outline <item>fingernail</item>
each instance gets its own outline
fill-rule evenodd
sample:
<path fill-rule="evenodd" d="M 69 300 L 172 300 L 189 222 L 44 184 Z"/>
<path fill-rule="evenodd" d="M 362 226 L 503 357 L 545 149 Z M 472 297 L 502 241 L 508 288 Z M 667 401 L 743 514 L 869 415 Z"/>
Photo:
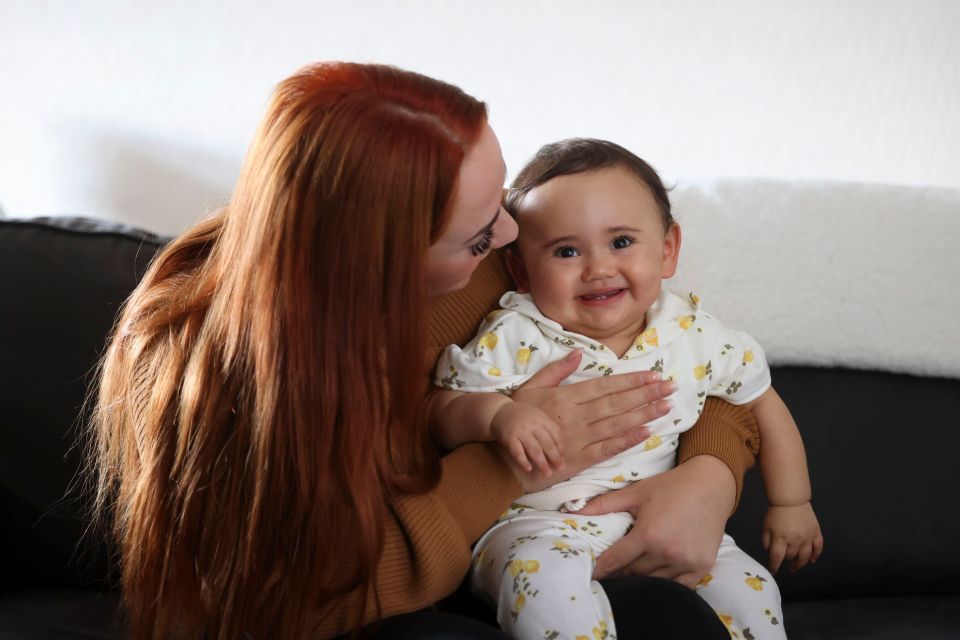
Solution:
<path fill-rule="evenodd" d="M 672 410 L 674 404 L 669 400 L 661 400 L 657 402 L 656 408 L 662 413 L 665 414 Z"/>
<path fill-rule="evenodd" d="M 660 386 L 661 392 L 668 395 L 671 394 L 677 390 L 678 386 L 676 382 L 672 380 L 669 380 L 660 384 L 662 385 Z"/>

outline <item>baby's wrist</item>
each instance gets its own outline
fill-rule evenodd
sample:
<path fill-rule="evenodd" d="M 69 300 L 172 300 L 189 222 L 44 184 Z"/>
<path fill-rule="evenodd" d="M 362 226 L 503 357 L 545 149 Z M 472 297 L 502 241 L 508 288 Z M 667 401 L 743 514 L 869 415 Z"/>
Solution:
<path fill-rule="evenodd" d="M 791 501 L 770 501 L 769 507 L 774 508 L 774 507 L 783 508 L 799 507 L 806 506 L 810 504 L 811 500 L 809 498 L 805 500 Z"/>
<path fill-rule="evenodd" d="M 494 406 L 490 409 L 489 431 L 494 435 L 498 424 L 498 419 L 502 419 L 504 410 L 511 408 L 515 403 L 510 397 L 500 394 L 495 394 L 499 397 L 495 402 Z"/>

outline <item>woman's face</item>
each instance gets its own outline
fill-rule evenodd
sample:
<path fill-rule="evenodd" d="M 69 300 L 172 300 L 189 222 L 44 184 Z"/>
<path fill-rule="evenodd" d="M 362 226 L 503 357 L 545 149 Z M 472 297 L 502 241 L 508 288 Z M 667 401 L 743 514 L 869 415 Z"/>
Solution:
<path fill-rule="evenodd" d="M 517 235 L 517 226 L 510 215 L 501 207 L 502 190 L 505 179 L 505 166 L 498 140 L 489 125 L 485 125 L 480 137 L 465 156 L 460 170 L 457 188 L 454 194 L 450 220 L 445 230 L 428 251 L 428 284 L 430 297 L 434 297 L 466 286 L 474 270 L 491 251 L 513 241 Z"/>

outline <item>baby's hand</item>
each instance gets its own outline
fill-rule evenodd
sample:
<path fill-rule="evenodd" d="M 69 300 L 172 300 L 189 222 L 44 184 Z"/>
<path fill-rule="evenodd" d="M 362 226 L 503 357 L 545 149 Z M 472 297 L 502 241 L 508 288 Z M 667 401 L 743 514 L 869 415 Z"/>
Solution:
<path fill-rule="evenodd" d="M 769 568 L 772 573 L 776 573 L 784 559 L 793 559 L 790 571 L 797 571 L 809 562 L 815 562 L 822 552 L 824 542 L 818 521 L 809 502 L 796 506 L 770 506 L 764 519 L 762 538 L 764 548 L 769 552 Z"/>
<path fill-rule="evenodd" d="M 562 444 L 559 426 L 538 408 L 532 405 L 514 401 L 506 403 L 494 416 L 490 428 L 492 437 L 508 450 L 519 466 L 528 472 L 533 470 L 531 463 L 535 464 L 540 472 L 547 476 L 551 475 L 553 469 L 559 469 L 562 465 Z"/>

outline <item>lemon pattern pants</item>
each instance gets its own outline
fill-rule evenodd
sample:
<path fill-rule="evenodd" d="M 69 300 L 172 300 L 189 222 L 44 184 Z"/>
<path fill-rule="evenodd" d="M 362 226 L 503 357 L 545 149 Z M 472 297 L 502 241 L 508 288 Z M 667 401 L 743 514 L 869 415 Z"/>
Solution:
<path fill-rule="evenodd" d="M 480 540 L 474 550 L 474 565 L 471 577 L 472 589 L 496 606 L 498 623 L 507 634 L 522 640 L 612 640 L 616 638 L 616 629 L 609 602 L 600 584 L 591 579 L 595 559 L 628 531 L 633 522 L 630 514 L 618 513 L 595 516 L 535 510 L 515 505 Z M 732 538 L 724 535 L 715 565 L 696 587 L 696 591 L 715 610 L 733 638 L 748 640 L 785 639 L 779 593 L 775 582 L 767 570 L 736 546 Z"/>

